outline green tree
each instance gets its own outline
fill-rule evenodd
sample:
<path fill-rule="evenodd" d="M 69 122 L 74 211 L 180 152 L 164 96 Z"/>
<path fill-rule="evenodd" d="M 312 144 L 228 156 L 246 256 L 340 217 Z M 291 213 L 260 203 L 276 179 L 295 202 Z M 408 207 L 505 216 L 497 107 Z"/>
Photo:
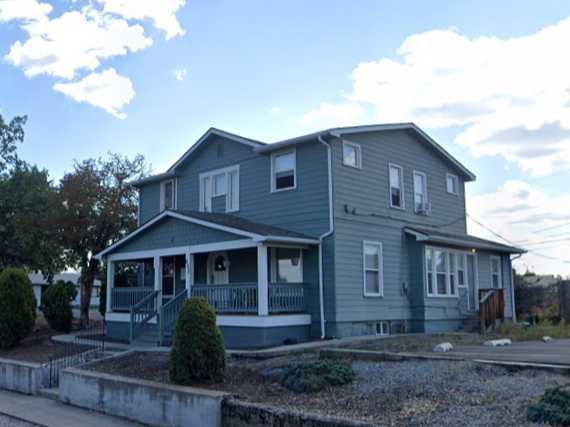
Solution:
<path fill-rule="evenodd" d="M 131 159 L 115 154 L 109 154 L 108 158 L 95 160 L 91 159 L 75 164 L 74 171 L 65 175 L 60 182 L 58 195 L 59 203 L 62 208 L 58 223 L 59 223 L 64 242 L 66 262 L 68 266 L 77 269 L 81 272 L 81 299 L 80 318 L 82 327 L 89 323 L 89 312 L 93 283 L 100 270 L 100 262 L 94 258 L 95 255 L 136 228 L 137 224 L 137 190 L 128 183 L 135 179 L 143 178 L 149 172 L 143 156 L 138 155 Z"/>
<path fill-rule="evenodd" d="M 23 142 L 24 138 L 24 126 L 27 120 L 27 116 L 15 117 L 8 123 L 6 123 L 0 114 L 0 173 L 4 172 L 11 165 L 18 163 L 17 148 L 17 144 Z"/>

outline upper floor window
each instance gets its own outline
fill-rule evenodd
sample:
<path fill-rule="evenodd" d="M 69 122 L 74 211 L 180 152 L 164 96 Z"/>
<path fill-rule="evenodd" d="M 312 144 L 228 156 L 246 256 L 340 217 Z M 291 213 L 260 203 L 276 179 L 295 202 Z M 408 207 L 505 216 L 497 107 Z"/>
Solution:
<path fill-rule="evenodd" d="M 429 208 L 427 193 L 427 177 L 425 173 L 414 171 L 413 175 L 414 181 L 414 208 L 416 213 L 428 214 Z"/>
<path fill-rule="evenodd" d="M 491 267 L 491 271 L 492 287 L 496 289 L 502 288 L 502 276 L 500 258 L 499 256 L 491 256 L 490 259 Z"/>
<path fill-rule="evenodd" d="M 292 189 L 296 188 L 296 153 L 295 149 L 290 151 L 277 153 L 271 155 L 271 191 L 273 192 Z"/>
<path fill-rule="evenodd" d="M 168 209 L 176 209 L 175 180 L 169 180 L 161 183 L 160 203 L 161 211 Z"/>
<path fill-rule="evenodd" d="M 452 174 L 447 174 L 446 182 L 447 184 L 447 191 L 448 193 L 457 195 L 458 193 L 459 181 L 457 176 Z"/>
<path fill-rule="evenodd" d="M 363 262 L 364 296 L 383 296 L 383 263 L 382 244 L 379 242 L 375 242 L 363 241 Z"/>
<path fill-rule="evenodd" d="M 239 165 L 200 174 L 200 211 L 212 212 L 212 199 L 219 197 L 225 197 L 225 212 L 234 212 L 239 210 Z"/>
<path fill-rule="evenodd" d="M 360 145 L 347 141 L 343 141 L 343 165 L 360 169 L 362 167 L 361 150 Z"/>
<path fill-rule="evenodd" d="M 394 164 L 390 164 L 389 167 L 390 196 L 390 206 L 403 209 L 404 208 L 403 189 L 403 171 L 402 167 Z"/>

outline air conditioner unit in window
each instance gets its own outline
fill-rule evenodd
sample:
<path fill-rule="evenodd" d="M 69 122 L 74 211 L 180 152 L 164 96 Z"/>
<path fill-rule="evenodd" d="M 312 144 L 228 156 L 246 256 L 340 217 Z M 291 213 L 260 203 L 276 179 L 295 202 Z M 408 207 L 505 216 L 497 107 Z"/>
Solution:
<path fill-rule="evenodd" d="M 431 211 L 431 203 L 427 202 L 425 202 L 417 206 L 416 207 L 416 213 L 423 215 L 428 215 Z"/>

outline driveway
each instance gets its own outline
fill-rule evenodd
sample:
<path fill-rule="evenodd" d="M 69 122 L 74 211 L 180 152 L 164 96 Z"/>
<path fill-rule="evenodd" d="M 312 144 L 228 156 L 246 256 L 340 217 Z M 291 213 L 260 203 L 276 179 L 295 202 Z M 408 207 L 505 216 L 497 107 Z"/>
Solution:
<path fill-rule="evenodd" d="M 524 342 L 513 342 L 512 346 L 498 347 L 476 346 L 456 346 L 450 354 L 460 356 L 471 359 L 480 359 L 501 361 L 518 362 L 538 363 L 545 364 L 566 365 L 570 366 L 570 339 L 560 339 L 548 343 L 544 343 L 540 341 Z"/>

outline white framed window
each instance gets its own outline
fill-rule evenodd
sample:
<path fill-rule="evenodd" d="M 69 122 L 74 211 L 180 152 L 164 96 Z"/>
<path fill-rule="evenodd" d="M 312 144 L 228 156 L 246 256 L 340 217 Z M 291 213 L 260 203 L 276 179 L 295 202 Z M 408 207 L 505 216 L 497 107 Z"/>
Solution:
<path fill-rule="evenodd" d="M 161 182 L 160 189 L 160 207 L 161 211 L 168 209 L 176 209 L 176 191 L 175 180 L 170 180 Z"/>
<path fill-rule="evenodd" d="M 389 164 L 389 168 L 390 200 L 390 207 L 404 209 L 404 196 L 403 173 L 403 169 L 401 166 L 394 164 Z"/>
<path fill-rule="evenodd" d="M 271 157 L 271 191 L 275 192 L 295 189 L 297 184 L 296 179 L 296 149 L 272 154 Z"/>
<path fill-rule="evenodd" d="M 382 242 L 363 241 L 363 282 L 364 296 L 370 296 L 379 297 L 383 296 L 383 257 Z"/>
<path fill-rule="evenodd" d="M 502 283 L 502 279 L 501 258 L 498 256 L 491 256 L 490 259 L 491 283 L 493 289 L 498 289 L 503 287 Z"/>
<path fill-rule="evenodd" d="M 239 210 L 239 165 L 229 167 L 200 174 L 199 180 L 200 188 L 200 211 L 205 212 L 212 212 L 212 199 L 218 197 L 225 197 L 225 212 L 235 212 Z"/>
<path fill-rule="evenodd" d="M 459 180 L 457 175 L 447 173 L 446 178 L 446 182 L 447 192 L 450 194 L 458 195 L 459 191 Z"/>
<path fill-rule="evenodd" d="M 362 167 L 362 163 L 361 146 L 355 143 L 347 141 L 343 141 L 343 165 L 359 169 L 363 168 Z"/>
<path fill-rule="evenodd" d="M 303 283 L 303 263 L 302 250 L 295 248 L 270 248 L 271 281 L 275 283 Z"/>
<path fill-rule="evenodd" d="M 467 257 L 465 253 L 456 253 L 457 285 L 459 287 L 467 287 L 466 275 L 467 269 L 466 259 Z"/>
<path fill-rule="evenodd" d="M 459 274 L 458 263 L 462 261 L 457 256 L 459 252 L 442 248 L 426 247 L 425 253 L 426 273 L 426 292 L 429 297 L 458 297 L 458 287 L 461 280 L 465 281 L 465 265 L 463 260 L 462 274 L 460 279 Z"/>
<path fill-rule="evenodd" d="M 429 212 L 429 208 L 427 188 L 427 176 L 425 173 L 417 171 L 413 171 L 414 191 L 414 211 L 417 213 L 421 213 L 426 214 Z"/>

